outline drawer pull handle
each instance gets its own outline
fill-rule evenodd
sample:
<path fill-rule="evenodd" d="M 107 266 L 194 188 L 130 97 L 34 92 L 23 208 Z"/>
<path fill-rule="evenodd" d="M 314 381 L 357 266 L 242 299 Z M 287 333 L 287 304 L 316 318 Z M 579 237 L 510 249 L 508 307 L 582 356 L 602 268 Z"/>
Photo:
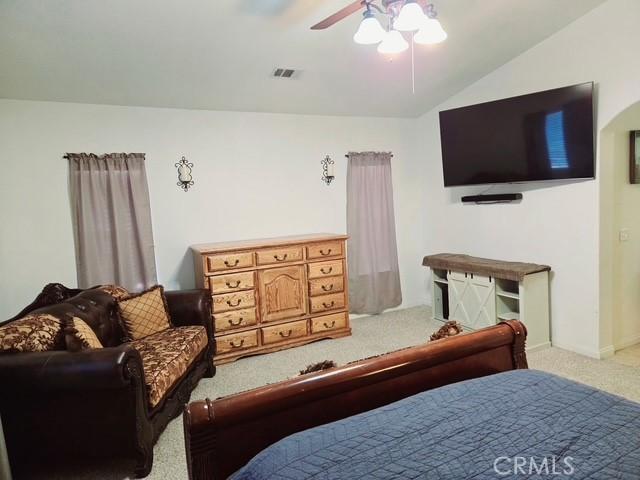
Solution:
<path fill-rule="evenodd" d="M 241 282 L 240 280 L 237 280 L 235 284 L 236 285 L 231 285 L 231 283 L 227 281 L 226 284 L 227 287 L 230 288 L 238 288 L 240 286 Z"/>
<path fill-rule="evenodd" d="M 328 292 L 333 290 L 334 286 L 334 284 L 330 284 L 329 286 L 323 285 L 321 287 L 323 291 Z"/>
<path fill-rule="evenodd" d="M 228 321 L 231 326 L 237 326 L 241 325 L 244 319 L 243 317 L 240 317 L 237 322 L 234 322 L 233 319 L 228 319 Z"/>
<path fill-rule="evenodd" d="M 237 299 L 237 301 L 234 305 L 231 300 L 227 300 L 227 305 L 231 307 L 235 307 L 239 306 L 242 301 L 242 299 Z"/>
<path fill-rule="evenodd" d="M 323 324 L 326 329 L 330 329 L 334 327 L 335 325 L 335 320 L 333 320 L 329 326 L 325 321 Z"/>
<path fill-rule="evenodd" d="M 279 332 L 279 336 L 286 338 L 290 337 L 292 333 L 292 329 L 289 329 L 287 333 L 286 334 L 282 331 Z"/>
<path fill-rule="evenodd" d="M 327 256 L 331 254 L 332 250 L 330 247 L 326 253 L 323 249 L 320 249 L 320 254 L 323 256 Z"/>
<path fill-rule="evenodd" d="M 273 256 L 276 261 L 285 261 L 287 259 L 288 255 L 286 252 L 282 257 L 280 257 L 276 254 Z"/>
<path fill-rule="evenodd" d="M 320 271 L 322 272 L 320 273 L 326 274 L 324 275 L 331 273 L 333 268 L 334 267 L 329 267 L 326 271 L 324 267 L 321 267 Z"/>
<path fill-rule="evenodd" d="M 241 339 L 239 344 L 235 344 L 233 340 L 232 339 L 229 343 L 232 348 L 240 348 L 244 345 L 245 339 Z"/>
<path fill-rule="evenodd" d="M 233 265 L 228 262 L 230 261 L 226 260 L 224 262 L 225 266 L 229 267 L 234 267 L 238 265 L 240 261 L 239 259 L 235 259 L 235 263 L 234 261 Z"/>
<path fill-rule="evenodd" d="M 330 305 L 325 302 L 322 303 L 323 307 L 328 309 L 329 308 L 333 307 L 335 305 L 335 301 L 331 301 Z"/>

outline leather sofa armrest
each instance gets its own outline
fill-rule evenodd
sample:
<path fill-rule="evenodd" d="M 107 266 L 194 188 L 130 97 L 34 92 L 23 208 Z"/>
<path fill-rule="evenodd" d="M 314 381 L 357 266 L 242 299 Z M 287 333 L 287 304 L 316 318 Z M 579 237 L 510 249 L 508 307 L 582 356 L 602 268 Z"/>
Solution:
<path fill-rule="evenodd" d="M 205 327 L 208 339 L 208 345 L 206 354 L 208 366 L 208 372 L 206 376 L 210 377 L 215 374 L 215 367 L 213 366 L 212 359 L 216 348 L 216 344 L 212 314 L 212 299 L 210 291 L 205 289 L 196 289 L 194 290 L 172 291 L 165 292 L 166 300 L 173 325 L 177 327 L 182 326 L 197 325 L 201 325 Z"/>
<path fill-rule="evenodd" d="M 211 311 L 212 305 L 212 299 L 209 290 L 197 289 L 195 290 L 169 291 L 165 292 L 171 320 L 174 326 L 181 326 L 198 325 L 207 326 L 212 323 Z"/>
<path fill-rule="evenodd" d="M 80 390 L 95 389 L 112 389 L 128 387 L 135 381 L 131 376 L 135 373 L 139 375 L 142 370 L 142 361 L 139 353 L 130 345 L 125 344 L 115 347 L 86 350 L 79 352 L 60 351 L 4 354 L 0 356 L 0 384 L 22 391 Z"/>

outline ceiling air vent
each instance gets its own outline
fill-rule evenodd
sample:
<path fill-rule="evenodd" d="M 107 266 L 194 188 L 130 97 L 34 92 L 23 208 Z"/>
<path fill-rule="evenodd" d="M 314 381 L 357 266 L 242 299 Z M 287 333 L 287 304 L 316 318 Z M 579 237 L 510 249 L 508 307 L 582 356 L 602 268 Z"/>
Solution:
<path fill-rule="evenodd" d="M 294 78 L 296 77 L 298 73 L 299 72 L 294 69 L 282 68 L 276 68 L 273 73 L 273 77 L 278 78 L 284 78 L 289 79 Z"/>

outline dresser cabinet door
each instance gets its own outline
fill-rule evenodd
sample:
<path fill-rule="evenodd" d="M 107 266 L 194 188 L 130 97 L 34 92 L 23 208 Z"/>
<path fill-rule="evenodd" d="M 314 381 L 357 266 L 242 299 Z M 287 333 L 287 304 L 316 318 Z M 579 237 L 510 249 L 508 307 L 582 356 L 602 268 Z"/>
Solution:
<path fill-rule="evenodd" d="M 307 314 L 306 290 L 304 266 L 283 267 L 264 270 L 259 272 L 259 284 L 262 312 L 261 321 L 266 322 L 295 317 Z"/>

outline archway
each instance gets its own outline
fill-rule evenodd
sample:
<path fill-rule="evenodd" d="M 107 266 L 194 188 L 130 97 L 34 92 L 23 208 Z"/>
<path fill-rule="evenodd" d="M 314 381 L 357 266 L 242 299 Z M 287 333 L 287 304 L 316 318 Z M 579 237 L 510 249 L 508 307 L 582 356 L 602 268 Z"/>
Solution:
<path fill-rule="evenodd" d="M 600 344 L 608 354 L 636 345 L 640 344 L 640 185 L 630 184 L 630 130 L 640 130 L 640 101 L 630 106 L 616 116 L 601 130 L 599 142 L 600 179 Z"/>

